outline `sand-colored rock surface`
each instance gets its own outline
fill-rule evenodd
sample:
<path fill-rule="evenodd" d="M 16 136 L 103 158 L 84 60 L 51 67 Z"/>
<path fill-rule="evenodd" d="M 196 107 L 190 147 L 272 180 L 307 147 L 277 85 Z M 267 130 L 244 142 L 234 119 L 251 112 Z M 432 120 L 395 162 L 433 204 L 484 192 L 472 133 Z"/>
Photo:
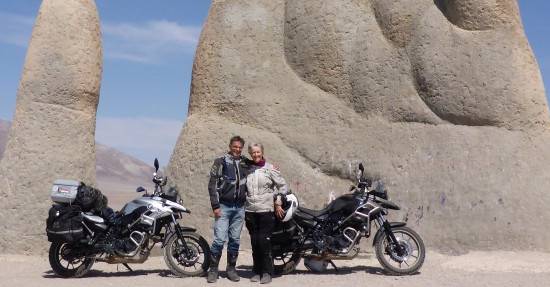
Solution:
<path fill-rule="evenodd" d="M 309 207 L 319 207 L 325 202 L 330 191 L 341 193 L 347 190 L 354 167 L 360 161 L 365 163 L 368 176 L 384 180 L 392 197 L 403 209 L 392 218 L 406 221 L 422 235 L 430 248 L 458 252 L 470 249 L 525 249 L 550 250 L 550 230 L 539 227 L 550 218 L 550 175 L 549 114 L 538 66 L 524 34 L 516 1 L 423 0 L 417 1 L 353 1 L 218 0 L 213 2 L 200 41 L 194 65 L 189 115 L 170 163 L 170 174 L 183 191 L 185 201 L 195 212 L 192 217 L 205 235 L 211 233 L 207 216 L 211 213 L 206 188 L 208 171 L 214 158 L 225 151 L 229 137 L 237 133 L 249 140 L 265 143 L 268 158 L 279 166 L 302 202 Z"/>
<path fill-rule="evenodd" d="M 95 122 L 102 68 L 102 54 L 99 21 L 94 0 L 43 0 L 33 30 L 18 91 L 15 115 L 4 155 L 0 167 L 1 200 L 0 205 L 0 253 L 27 253 L 46 250 L 46 244 L 44 228 L 50 202 L 49 193 L 53 181 L 58 178 L 79 179 L 89 183 L 95 183 Z"/>
<path fill-rule="evenodd" d="M 6 121 L 4 121 L 0 119 L 0 160 L 4 151 L 5 145 L 7 141 L 7 134 L 9 133 L 10 123 Z"/>

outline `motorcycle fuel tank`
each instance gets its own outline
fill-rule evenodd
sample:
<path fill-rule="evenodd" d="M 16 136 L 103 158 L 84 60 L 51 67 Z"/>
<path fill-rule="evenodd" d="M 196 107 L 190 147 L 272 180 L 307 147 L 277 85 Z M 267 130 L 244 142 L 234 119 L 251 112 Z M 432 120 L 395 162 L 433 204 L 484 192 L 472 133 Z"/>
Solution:
<path fill-rule="evenodd" d="M 355 195 L 351 194 L 346 194 L 337 198 L 330 203 L 327 207 L 330 211 L 331 212 L 341 212 L 346 215 L 348 215 L 354 212 L 355 212 L 356 208 L 362 203 L 360 201 Z"/>
<path fill-rule="evenodd" d="M 122 208 L 121 212 L 125 215 L 129 214 L 137 208 L 144 206 L 148 208 L 153 207 L 158 209 L 162 209 L 162 203 L 152 198 L 148 197 L 140 197 L 142 198 L 137 198 L 128 203 Z"/>

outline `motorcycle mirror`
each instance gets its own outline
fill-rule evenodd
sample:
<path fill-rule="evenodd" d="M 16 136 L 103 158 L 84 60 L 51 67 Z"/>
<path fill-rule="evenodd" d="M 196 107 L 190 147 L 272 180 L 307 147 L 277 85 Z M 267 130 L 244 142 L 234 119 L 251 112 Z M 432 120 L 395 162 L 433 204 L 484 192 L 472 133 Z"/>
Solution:
<path fill-rule="evenodd" d="M 359 163 L 358 170 L 356 176 L 357 181 L 361 181 L 362 178 L 364 173 L 364 167 L 362 163 Z"/>
<path fill-rule="evenodd" d="M 159 168 L 159 163 L 157 158 L 155 158 L 154 163 L 155 171 L 157 172 Z"/>
<path fill-rule="evenodd" d="M 141 192 L 143 192 L 147 190 L 143 187 L 141 186 L 137 188 L 136 191 L 136 192 L 140 193 Z"/>

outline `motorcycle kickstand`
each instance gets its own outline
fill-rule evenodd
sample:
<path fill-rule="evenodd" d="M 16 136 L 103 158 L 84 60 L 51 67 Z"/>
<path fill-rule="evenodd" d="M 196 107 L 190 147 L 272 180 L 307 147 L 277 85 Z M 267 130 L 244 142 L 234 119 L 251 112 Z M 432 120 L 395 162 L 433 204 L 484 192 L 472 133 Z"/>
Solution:
<path fill-rule="evenodd" d="M 123 263 L 121 264 L 131 272 L 133 272 L 133 270 L 127 263 Z"/>
<path fill-rule="evenodd" d="M 336 273 L 339 273 L 339 270 L 333 261 L 334 260 L 329 260 L 328 263 L 332 265 L 331 266 L 335 269 Z"/>

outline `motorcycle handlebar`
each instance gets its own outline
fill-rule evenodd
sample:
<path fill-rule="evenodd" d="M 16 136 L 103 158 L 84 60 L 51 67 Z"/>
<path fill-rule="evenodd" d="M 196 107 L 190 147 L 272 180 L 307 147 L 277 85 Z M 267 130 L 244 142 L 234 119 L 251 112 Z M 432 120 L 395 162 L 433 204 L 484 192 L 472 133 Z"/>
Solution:
<path fill-rule="evenodd" d="M 165 177 L 154 175 L 152 181 L 156 184 L 160 186 L 165 186 L 167 182 L 167 177 Z"/>

